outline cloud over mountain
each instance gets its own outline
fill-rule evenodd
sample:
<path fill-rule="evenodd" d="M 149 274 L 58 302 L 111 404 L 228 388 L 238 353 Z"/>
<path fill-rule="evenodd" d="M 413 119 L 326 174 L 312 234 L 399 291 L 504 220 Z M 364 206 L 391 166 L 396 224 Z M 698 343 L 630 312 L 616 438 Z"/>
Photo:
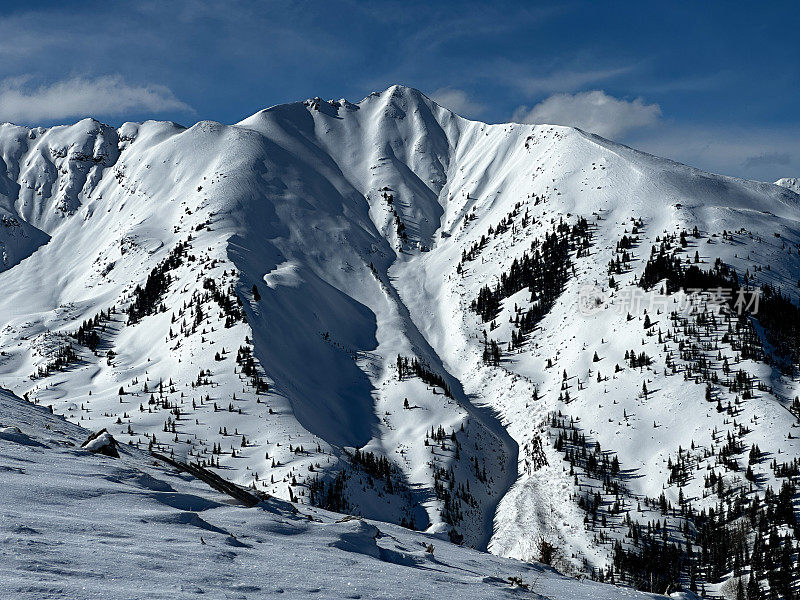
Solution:
<path fill-rule="evenodd" d="M 616 98 L 600 90 L 573 94 L 563 93 L 553 95 L 529 109 L 524 106 L 519 107 L 513 114 L 512 120 L 516 122 L 531 123 L 542 123 L 574 126 L 610 138 L 615 138 L 637 129 L 653 126 L 659 122 L 662 114 L 659 104 L 647 104 L 641 97 L 630 101 Z"/>
<path fill-rule="evenodd" d="M 0 120 L 25 123 L 91 115 L 98 116 L 114 116 L 133 111 L 161 113 L 167 110 L 194 112 L 190 106 L 176 97 L 167 86 L 152 84 L 131 84 L 118 74 L 93 78 L 74 77 L 39 86 L 31 85 L 32 77 L 26 76 L 9 78 L 0 82 Z"/>

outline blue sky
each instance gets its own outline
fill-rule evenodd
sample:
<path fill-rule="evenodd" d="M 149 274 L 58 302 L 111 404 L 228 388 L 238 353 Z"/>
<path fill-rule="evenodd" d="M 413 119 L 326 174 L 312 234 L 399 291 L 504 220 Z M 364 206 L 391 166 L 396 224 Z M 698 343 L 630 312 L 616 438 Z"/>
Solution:
<path fill-rule="evenodd" d="M 0 121 L 42 125 L 71 122 L 88 115 L 113 124 L 149 118 L 168 119 L 187 124 L 206 118 L 231 124 L 269 105 L 319 96 L 355 100 L 399 82 L 417 88 L 465 116 L 490 122 L 521 121 L 573 124 L 648 151 L 717 172 L 763 180 L 800 175 L 800 11 L 789 2 L 756 3 L 544 2 L 539 3 L 411 2 L 286 2 L 256 1 L 28 2 L 0 2 Z"/>

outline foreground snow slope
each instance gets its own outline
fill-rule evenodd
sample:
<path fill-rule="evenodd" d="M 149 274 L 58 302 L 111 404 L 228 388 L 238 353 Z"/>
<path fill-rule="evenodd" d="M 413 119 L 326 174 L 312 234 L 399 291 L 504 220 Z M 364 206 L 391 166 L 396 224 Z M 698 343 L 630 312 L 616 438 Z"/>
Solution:
<path fill-rule="evenodd" d="M 0 389 L 0 505 L 3 517 L 0 521 L 0 595 L 5 598 L 197 598 L 261 598 L 279 595 L 283 598 L 431 598 L 435 597 L 601 599 L 653 596 L 561 576 L 544 567 L 486 555 L 395 526 L 356 519 L 341 521 L 341 515 L 271 499 L 249 510 L 186 475 L 181 475 L 136 449 L 120 448 L 120 459 L 94 454 L 79 447 L 90 433 Z M 528 588 L 510 585 L 508 577 L 519 578 Z M 429 543 L 435 544 L 433 554 L 425 551 Z"/>
<path fill-rule="evenodd" d="M 282 498 L 423 529 L 437 536 L 525 560 L 543 558 L 543 540 L 556 547 L 552 561 L 563 570 L 612 578 L 661 591 L 668 585 L 651 577 L 658 558 L 636 575 L 614 558 L 623 550 L 642 548 L 635 525 L 657 524 L 664 547 L 699 543 L 706 510 L 726 508 L 718 532 L 736 525 L 739 509 L 796 477 L 777 465 L 799 457 L 792 401 L 799 393 L 792 358 L 778 366 L 774 332 L 754 319 L 734 327 L 726 312 L 709 318 L 709 295 L 670 294 L 660 306 L 637 298 L 653 247 L 706 271 L 721 263 L 735 269 L 741 283 L 780 289 L 796 307 L 800 262 L 800 197 L 784 187 L 712 175 L 566 127 L 511 124 L 490 125 L 464 120 L 413 89 L 396 86 L 358 102 L 312 100 L 268 108 L 233 126 L 204 121 L 187 129 L 171 123 L 129 123 L 116 130 L 91 120 L 45 130 L 4 125 L 0 130 L 0 204 L 4 261 L 0 268 L 0 384 L 91 429 L 106 427 L 121 441 L 205 464 L 227 478 Z M 729 558 L 694 567 L 689 556 L 668 583 L 720 593 L 751 571 Z M 507 283 L 515 259 L 537 263 L 522 284 Z M 581 312 L 582 292 L 590 288 L 598 303 Z M 590 458 L 617 467 L 590 468 Z M 743 537 L 752 546 L 758 532 Z"/>

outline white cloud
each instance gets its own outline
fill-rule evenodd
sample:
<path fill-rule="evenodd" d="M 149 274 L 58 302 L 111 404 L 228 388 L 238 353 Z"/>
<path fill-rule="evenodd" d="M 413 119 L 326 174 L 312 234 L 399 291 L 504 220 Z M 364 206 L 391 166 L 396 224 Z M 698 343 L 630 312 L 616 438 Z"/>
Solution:
<path fill-rule="evenodd" d="M 161 85 L 133 85 L 126 83 L 120 75 L 93 78 L 76 77 L 37 87 L 30 85 L 31 77 L 18 77 L 6 79 L 0 82 L 0 121 L 31 123 L 74 117 L 99 116 L 113 116 L 137 111 L 156 113 L 172 110 L 194 112 L 190 106 L 177 98 L 169 88 Z"/>
<path fill-rule="evenodd" d="M 780 166 L 784 166 L 792 164 L 791 155 L 787 152 L 773 152 L 763 151 L 762 153 L 746 156 L 742 162 L 743 169 L 750 169 L 776 165 Z"/>
<path fill-rule="evenodd" d="M 478 115 L 487 108 L 482 104 L 474 101 L 470 99 L 465 91 L 455 88 L 446 87 L 436 90 L 430 97 L 440 105 L 453 111 L 463 116 L 469 116 L 473 117 Z"/>
<path fill-rule="evenodd" d="M 515 111 L 512 120 L 519 122 L 556 124 L 574 126 L 610 138 L 623 139 L 625 143 L 635 148 L 708 171 L 771 182 L 781 177 L 800 175 L 800 139 L 792 128 L 758 128 L 734 126 L 729 124 L 709 125 L 698 123 L 682 123 L 667 119 L 662 120 L 662 112 L 659 104 L 648 104 L 641 97 L 631 101 L 615 98 L 600 90 L 573 94 L 554 94 L 530 109 L 523 106 Z"/>
<path fill-rule="evenodd" d="M 519 107 L 514 113 L 512 120 L 516 122 L 539 123 L 574 126 L 610 138 L 617 138 L 631 131 L 657 124 L 661 117 L 661 107 L 657 104 L 647 104 L 640 98 L 631 101 L 615 98 L 600 90 L 572 94 L 564 93 L 554 94 L 530 109 L 524 106 Z"/>
<path fill-rule="evenodd" d="M 558 92 L 570 92 L 599 82 L 626 74 L 632 71 L 634 67 L 630 66 L 611 69 L 602 69 L 578 71 L 571 70 L 557 71 L 545 76 L 522 76 L 516 77 L 510 82 L 529 96 L 543 95 L 547 93 Z"/>

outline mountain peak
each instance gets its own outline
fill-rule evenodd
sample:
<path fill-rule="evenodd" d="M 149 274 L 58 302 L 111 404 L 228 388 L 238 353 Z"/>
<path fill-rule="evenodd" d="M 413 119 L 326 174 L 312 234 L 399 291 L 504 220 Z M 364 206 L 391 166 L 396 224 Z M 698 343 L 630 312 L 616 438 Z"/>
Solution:
<path fill-rule="evenodd" d="M 366 97 L 370 98 L 376 96 L 383 97 L 387 94 L 394 97 L 402 97 L 418 99 L 429 99 L 425 94 L 418 89 L 400 84 L 391 85 L 381 92 L 374 91 Z"/>
<path fill-rule="evenodd" d="M 446 107 L 441 107 L 418 89 L 399 84 L 395 84 L 380 92 L 373 92 L 359 102 L 358 106 L 365 106 L 380 102 L 384 106 L 393 106 L 396 110 L 405 112 L 408 108 L 412 110 L 424 106 L 430 111 L 436 108 L 442 108 L 450 112 Z"/>
<path fill-rule="evenodd" d="M 788 189 L 796 193 L 800 194 L 800 178 L 792 177 L 787 177 L 785 178 L 781 178 L 774 182 L 777 185 Z"/>

